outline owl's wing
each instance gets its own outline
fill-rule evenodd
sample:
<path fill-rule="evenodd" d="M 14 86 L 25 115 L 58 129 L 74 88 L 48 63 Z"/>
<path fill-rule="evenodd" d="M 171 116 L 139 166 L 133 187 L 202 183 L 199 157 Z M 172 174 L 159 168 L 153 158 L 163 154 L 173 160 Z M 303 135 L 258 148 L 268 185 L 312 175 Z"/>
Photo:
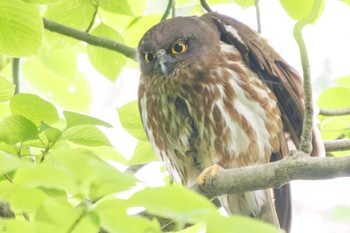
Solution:
<path fill-rule="evenodd" d="M 302 131 L 302 127 L 304 112 L 304 98 L 302 80 L 298 73 L 270 46 L 268 45 L 267 41 L 256 32 L 244 24 L 232 18 L 216 13 L 211 12 L 202 16 L 203 20 L 213 22 L 219 31 L 222 42 L 234 45 L 240 52 L 243 58 L 246 63 L 274 93 L 278 100 L 278 104 L 282 114 L 282 119 L 285 131 L 298 149 L 299 145 L 299 139 Z M 314 131 L 314 155 L 321 153 L 323 149 L 323 144 L 315 129 Z"/>

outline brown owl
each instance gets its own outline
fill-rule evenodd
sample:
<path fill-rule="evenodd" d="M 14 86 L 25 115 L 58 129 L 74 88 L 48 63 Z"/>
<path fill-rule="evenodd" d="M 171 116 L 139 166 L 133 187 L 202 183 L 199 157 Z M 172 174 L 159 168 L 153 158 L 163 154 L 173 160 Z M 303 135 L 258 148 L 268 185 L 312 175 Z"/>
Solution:
<path fill-rule="evenodd" d="M 298 74 L 257 33 L 235 19 L 216 13 L 207 13 L 200 17 L 177 17 L 160 23 L 149 30 L 139 42 L 138 53 L 141 66 L 141 76 L 138 94 L 138 103 L 144 128 L 156 154 L 160 156 L 165 163 L 172 179 L 180 181 L 190 188 L 197 182 L 197 178 L 205 168 L 217 164 L 225 168 L 235 168 L 265 163 L 281 159 L 289 154 L 285 134 L 298 146 L 301 132 L 304 112 L 302 82 Z M 221 204 L 229 214 L 237 214 L 258 218 L 289 231 L 291 214 L 290 191 L 288 184 L 276 189 L 255 191 L 232 195 L 225 195 L 217 197 Z"/>

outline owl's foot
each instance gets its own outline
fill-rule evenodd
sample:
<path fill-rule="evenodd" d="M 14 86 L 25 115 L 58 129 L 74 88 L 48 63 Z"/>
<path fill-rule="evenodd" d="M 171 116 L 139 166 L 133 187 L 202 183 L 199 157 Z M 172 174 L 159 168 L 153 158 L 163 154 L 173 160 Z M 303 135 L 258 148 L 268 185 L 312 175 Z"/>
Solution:
<path fill-rule="evenodd" d="M 221 166 L 217 164 L 213 164 L 212 166 L 205 168 L 202 172 L 197 178 L 197 180 L 198 184 L 203 185 L 205 181 L 206 176 L 209 174 L 213 177 L 215 177 L 218 169 Z"/>

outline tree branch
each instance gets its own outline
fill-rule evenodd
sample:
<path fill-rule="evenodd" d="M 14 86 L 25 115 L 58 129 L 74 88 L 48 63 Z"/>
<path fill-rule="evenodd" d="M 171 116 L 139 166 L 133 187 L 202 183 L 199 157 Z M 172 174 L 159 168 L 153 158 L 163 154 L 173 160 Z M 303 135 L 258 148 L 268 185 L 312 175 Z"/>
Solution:
<path fill-rule="evenodd" d="M 313 117 L 312 94 L 312 87 L 310 75 L 310 68 L 307 50 L 304 40 L 302 36 L 302 30 L 306 25 L 311 23 L 315 21 L 315 20 L 318 15 L 319 10 L 321 6 L 321 0 L 315 0 L 311 13 L 306 17 L 302 19 L 295 24 L 294 31 L 294 36 L 299 48 L 302 65 L 304 80 L 305 109 L 305 113 L 304 117 L 302 134 L 300 140 L 300 150 L 306 152 L 304 153 L 310 154 L 312 150 L 312 137 Z"/>
<path fill-rule="evenodd" d="M 174 4 L 174 0 L 168 0 L 168 4 L 166 10 L 163 15 L 161 19 L 161 21 L 162 21 L 166 20 L 170 12 L 173 8 Z"/>
<path fill-rule="evenodd" d="M 200 0 L 200 2 L 203 8 L 208 12 L 214 12 L 212 10 L 207 3 L 206 0 Z"/>
<path fill-rule="evenodd" d="M 328 140 L 324 141 L 325 148 L 327 152 L 337 151 L 341 151 L 350 150 L 350 139 L 340 139 L 338 140 Z"/>
<path fill-rule="evenodd" d="M 320 109 L 319 115 L 328 116 L 335 116 L 350 115 L 350 108 L 347 108 L 343 109 L 339 109 L 335 110 L 329 109 Z"/>
<path fill-rule="evenodd" d="M 127 46 L 112 40 L 91 35 L 91 34 L 74 29 L 43 18 L 44 26 L 47 30 L 61 34 L 75 39 L 83 41 L 91 45 L 93 45 L 101 47 L 115 51 L 122 54 L 131 59 L 136 60 L 136 49 Z"/>
<path fill-rule="evenodd" d="M 278 161 L 259 165 L 244 167 L 236 169 L 219 169 L 215 178 L 214 178 L 209 175 L 206 177 L 205 182 L 202 186 L 196 185 L 194 189 L 208 197 L 211 198 L 225 194 L 233 194 L 256 190 L 260 190 L 279 187 L 293 180 L 317 180 L 330 179 L 340 177 L 350 176 L 350 156 L 346 157 L 311 157 L 301 151 L 293 151 L 290 156 Z"/>

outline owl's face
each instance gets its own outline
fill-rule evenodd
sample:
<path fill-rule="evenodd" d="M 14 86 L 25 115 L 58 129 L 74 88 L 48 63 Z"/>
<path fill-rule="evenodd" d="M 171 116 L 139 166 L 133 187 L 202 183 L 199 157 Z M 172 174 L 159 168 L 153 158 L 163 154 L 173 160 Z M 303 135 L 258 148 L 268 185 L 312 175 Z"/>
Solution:
<path fill-rule="evenodd" d="M 143 76 L 168 76 L 185 66 L 191 64 L 203 56 L 207 56 L 209 60 L 211 55 L 219 49 L 219 35 L 208 23 L 196 17 L 177 17 L 160 23 L 151 28 L 143 37 L 140 41 L 138 47 L 138 54 Z"/>

